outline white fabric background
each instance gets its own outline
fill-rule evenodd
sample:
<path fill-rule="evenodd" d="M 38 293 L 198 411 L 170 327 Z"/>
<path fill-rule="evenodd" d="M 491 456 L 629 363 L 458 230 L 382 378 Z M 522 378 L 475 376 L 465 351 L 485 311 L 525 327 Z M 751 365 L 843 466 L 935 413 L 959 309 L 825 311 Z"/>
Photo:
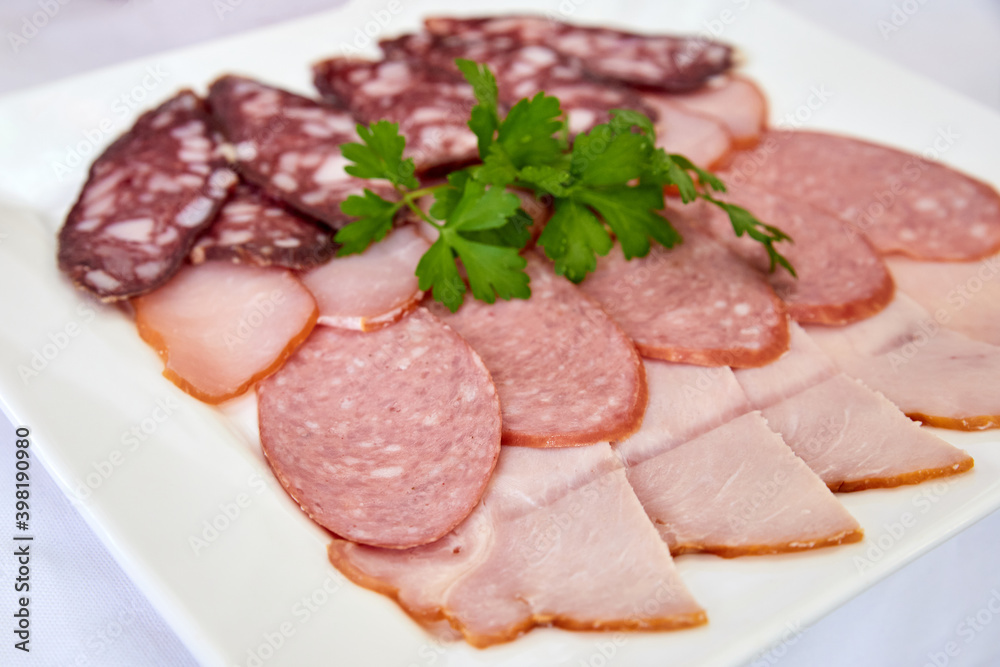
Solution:
<path fill-rule="evenodd" d="M 1000 613 L 991 612 L 1000 602 L 1000 513 L 995 513 L 751 663 L 789 667 L 834 665 L 883 666 L 959 665 L 965 667 L 1000 664 Z M 0 665 L 189 666 L 197 663 L 124 574 L 35 459 L 32 469 L 32 653 L 26 657 L 13 649 L 9 625 L 14 603 L 11 585 L 16 567 L 10 548 L 0 548 L 0 619 Z M 6 35 L 20 30 L 22 19 L 59 0 L 4 0 L 0 5 L 0 93 L 34 85 L 105 65 L 298 16 L 340 4 L 337 0 L 226 0 L 235 10 L 220 14 L 212 0 L 65 0 L 47 26 L 15 54 Z M 845 0 L 835 3 L 818 0 L 778 0 L 834 32 L 1000 111 L 1000 4 L 994 0 Z M 0 540 L 7 544 L 13 528 L 13 428 L 0 413 Z M 966 619 L 978 615 L 986 620 L 976 632 Z M 948 642 L 955 642 L 959 654 L 949 657 L 943 653 Z"/>

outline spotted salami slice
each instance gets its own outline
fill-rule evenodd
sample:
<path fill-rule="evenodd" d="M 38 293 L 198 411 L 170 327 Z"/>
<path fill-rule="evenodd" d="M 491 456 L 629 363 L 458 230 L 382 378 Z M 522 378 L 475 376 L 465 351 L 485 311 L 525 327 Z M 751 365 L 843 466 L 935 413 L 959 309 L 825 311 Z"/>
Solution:
<path fill-rule="evenodd" d="M 348 175 L 343 168 L 349 163 L 340 152 L 340 144 L 358 140 L 355 121 L 349 112 L 321 104 L 315 101 L 247 78 L 229 75 L 220 78 L 211 85 L 208 100 L 211 110 L 229 141 L 234 144 L 235 164 L 242 176 L 263 189 L 268 195 L 337 229 L 348 223 L 350 219 L 340 211 L 340 204 L 351 194 L 361 194 L 365 187 L 383 196 L 392 196 L 393 189 L 382 182 L 364 180 Z"/>
<path fill-rule="evenodd" d="M 732 65 L 732 48 L 704 38 L 661 35 L 644 35 L 603 28 L 572 25 L 539 16 L 504 16 L 469 19 L 441 17 L 428 18 L 425 22 L 426 31 L 435 36 L 448 37 L 453 41 L 479 42 L 504 38 L 514 44 L 528 45 L 543 44 L 579 61 L 590 74 L 615 81 L 673 91 L 684 91 L 698 88 L 710 77 L 727 70 Z"/>
<path fill-rule="evenodd" d="M 735 236 L 729 218 L 721 209 L 708 204 L 694 208 L 677 204 L 678 215 L 688 211 L 697 211 L 699 220 L 711 231 L 714 237 L 761 272 L 786 304 L 790 316 L 799 322 L 836 325 L 850 323 L 873 315 L 888 305 L 894 295 L 894 283 L 882 258 L 865 238 L 855 233 L 840 219 L 801 200 L 789 198 L 750 185 L 730 186 L 725 198 L 750 210 L 760 219 L 778 227 L 791 236 L 793 243 L 782 243 L 779 249 L 789 260 L 797 272 L 797 278 L 782 270 L 769 272 L 769 259 L 763 246 L 749 238 Z"/>
<path fill-rule="evenodd" d="M 773 130 L 766 133 L 757 151 L 737 157 L 730 173 L 776 192 L 800 199 L 836 214 L 848 222 L 856 233 L 865 235 L 881 253 L 900 254 L 917 259 L 948 261 L 971 260 L 985 257 L 1000 250 L 1000 196 L 991 186 L 945 166 L 906 152 L 856 139 L 818 132 Z M 817 159 L 817 156 L 836 156 L 836 159 Z"/>
<path fill-rule="evenodd" d="M 503 412 L 503 444 L 539 447 L 576 446 L 625 437 L 639 428 L 646 405 L 646 384 L 641 362 L 632 344 L 602 310 L 565 279 L 555 275 L 542 259 L 529 253 L 527 272 L 531 279 L 532 298 L 525 300 L 516 299 L 489 304 L 469 298 L 454 315 L 435 302 L 431 308 L 478 352 L 495 380 Z"/>
<path fill-rule="evenodd" d="M 435 541 L 450 531 L 472 512 L 486 488 L 500 451 L 500 411 L 496 390 L 478 355 L 454 332 L 422 308 L 399 322 L 369 334 L 320 326 L 279 372 L 258 387 L 259 419 L 263 450 L 279 481 L 310 517 L 336 534 L 359 543 L 392 548 L 412 547 Z"/>
<path fill-rule="evenodd" d="M 333 58 L 313 65 L 314 84 L 324 98 L 347 108 L 363 123 L 385 120 L 398 123 L 400 131 L 406 138 L 405 156 L 414 158 L 418 172 L 468 163 L 478 158 L 477 139 L 466 124 L 475 101 L 473 89 L 456 73 L 407 61 L 369 61 L 350 58 Z"/>
<path fill-rule="evenodd" d="M 210 128 L 210 120 L 200 99 L 187 89 L 141 117 L 129 131 L 113 143 L 92 165 L 87 181 L 59 233 L 58 266 L 80 287 L 107 301 L 139 295 L 162 285 L 178 270 L 199 234 L 209 225 L 236 178 L 226 167 Z"/>
<path fill-rule="evenodd" d="M 306 269 L 323 263 L 333 256 L 336 248 L 331 231 L 268 197 L 258 187 L 242 182 L 224 205 L 212 225 L 198 240 L 190 254 L 191 261 L 196 264 L 209 260 L 219 260 L 261 266 L 278 266 L 297 269 Z"/>
<path fill-rule="evenodd" d="M 654 244 L 647 257 L 626 260 L 618 247 L 597 261 L 597 269 L 580 284 L 581 290 L 598 302 L 624 330 L 644 357 L 708 366 L 754 367 L 771 363 L 789 348 L 789 333 L 785 306 L 761 275 L 705 234 L 680 225 L 685 242 L 671 249 Z"/>

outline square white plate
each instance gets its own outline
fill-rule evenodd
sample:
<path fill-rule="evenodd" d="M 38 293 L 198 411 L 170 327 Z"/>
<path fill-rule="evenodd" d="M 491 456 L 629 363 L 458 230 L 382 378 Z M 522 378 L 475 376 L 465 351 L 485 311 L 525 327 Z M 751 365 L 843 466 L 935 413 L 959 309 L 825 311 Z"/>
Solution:
<path fill-rule="evenodd" d="M 941 433 L 976 457 L 975 471 L 945 482 L 840 496 L 868 533 L 862 544 L 793 555 L 731 560 L 689 555 L 677 559 L 681 575 L 711 617 L 707 627 L 675 633 L 616 635 L 537 630 L 512 643 L 480 651 L 461 644 L 442 646 L 432 640 L 388 599 L 348 583 L 325 561 L 325 533 L 310 523 L 276 483 L 259 452 L 252 399 L 237 400 L 219 410 L 192 400 L 160 376 L 161 364 L 155 353 L 140 341 L 127 314 L 88 301 L 62 278 L 55 267 L 55 233 L 84 178 L 89 161 L 145 108 L 187 85 L 201 90 L 221 72 L 242 72 L 309 95 L 310 63 L 364 42 L 366 31 L 386 36 L 414 28 L 424 14 L 477 12 L 460 0 L 389 2 L 375 0 L 241 36 L 128 63 L 0 100 L 0 319 L 0 397 L 14 420 L 32 426 L 38 454 L 130 575 L 205 665 L 375 664 L 402 665 L 603 664 L 611 650 L 615 664 L 739 665 L 1000 506 L 1000 444 L 996 433 Z M 709 32 L 740 47 L 746 70 L 769 94 L 773 122 L 846 132 L 923 153 L 935 150 L 940 160 L 1000 185 L 1000 118 L 986 109 L 849 46 L 767 2 L 663 3 L 647 0 L 609 5 L 568 0 L 554 6 L 564 18 L 650 31 Z M 492 3 L 488 11 L 530 9 L 530 4 L 504 0 Z"/>

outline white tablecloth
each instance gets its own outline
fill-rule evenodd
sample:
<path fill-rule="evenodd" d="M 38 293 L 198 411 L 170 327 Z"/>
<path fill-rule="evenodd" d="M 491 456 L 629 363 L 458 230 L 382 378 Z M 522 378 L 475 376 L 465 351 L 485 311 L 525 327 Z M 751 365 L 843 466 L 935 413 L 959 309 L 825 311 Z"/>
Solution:
<path fill-rule="evenodd" d="M 792 666 L 1000 665 L 1000 544 L 1000 513 L 994 513 L 808 628 L 803 628 L 751 664 Z M 133 667 L 145 665 L 195 666 L 195 660 L 123 572 L 38 463 L 32 469 L 32 634 L 30 655 L 15 650 L 9 627 L 14 601 L 12 587 L 17 567 L 10 549 L 2 549 L 0 617 L 9 619 L 0 629 L 0 665 L 91 665 Z M 0 19 L 6 42 L 0 49 L 0 93 L 43 82 L 158 51 L 252 28 L 340 4 L 326 0 L 249 1 L 167 0 L 5 0 L 0 6 Z M 1000 111 L 1000 3 L 989 0 L 967 0 L 946 3 L 929 0 L 851 0 L 828 4 L 818 0 L 780 0 L 784 4 L 854 42 L 894 60 Z M 13 523 L 13 465 L 13 427 L 0 415 L 0 525 L 6 535 Z M 9 34 L 22 34 L 23 20 L 48 7 L 51 14 L 46 28 L 22 45 Z"/>

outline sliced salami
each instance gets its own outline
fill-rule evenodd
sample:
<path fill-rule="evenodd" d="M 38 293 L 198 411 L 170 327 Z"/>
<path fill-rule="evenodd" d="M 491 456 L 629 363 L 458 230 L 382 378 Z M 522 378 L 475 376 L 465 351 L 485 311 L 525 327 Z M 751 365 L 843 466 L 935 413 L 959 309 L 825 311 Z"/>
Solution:
<path fill-rule="evenodd" d="M 226 137 L 234 146 L 235 165 L 243 177 L 263 189 L 268 195 L 338 230 L 351 220 L 340 211 L 340 205 L 349 195 L 362 193 L 366 187 L 383 196 L 392 196 L 393 188 L 383 182 L 360 179 L 347 174 L 343 168 L 349 163 L 340 152 L 340 144 L 358 140 L 355 121 L 349 112 L 246 78 L 230 75 L 218 79 L 211 85 L 208 100 L 211 110 Z"/>
<path fill-rule="evenodd" d="M 263 450 L 279 481 L 310 517 L 337 535 L 364 544 L 394 548 L 413 547 L 438 540 L 465 519 L 479 502 L 495 465 L 500 447 L 500 409 L 495 387 L 478 357 L 460 337 L 422 308 L 400 322 L 369 334 L 320 326 L 282 369 L 258 387 L 260 432 Z"/>
<path fill-rule="evenodd" d="M 790 198 L 751 185 L 732 186 L 724 198 L 753 212 L 758 218 L 778 227 L 793 238 L 793 243 L 782 243 L 780 249 L 796 270 L 797 278 L 782 270 L 769 272 L 769 259 L 763 246 L 750 238 L 734 236 L 729 217 L 717 207 L 705 204 L 695 208 L 678 204 L 673 207 L 677 215 L 696 214 L 718 240 L 761 272 L 786 304 L 790 317 L 802 323 L 839 325 L 866 318 L 883 309 L 892 299 L 894 292 L 893 280 L 882 258 L 865 238 L 855 233 L 840 219 L 801 200 Z"/>
<path fill-rule="evenodd" d="M 58 265 L 75 284 L 108 302 L 145 293 L 165 283 L 180 267 L 197 237 L 211 222 L 237 177 L 226 167 L 210 128 L 210 119 L 199 97 L 185 89 L 157 108 L 142 115 L 128 132 L 113 143 L 92 165 L 87 181 L 59 233 Z"/>
<path fill-rule="evenodd" d="M 598 259 L 596 271 L 580 284 L 583 292 L 595 299 L 625 331 L 644 357 L 699 365 L 744 367 L 761 366 L 775 360 L 788 348 L 789 336 L 785 306 L 761 275 L 704 233 L 680 226 L 685 242 L 669 250 L 655 243 L 647 256 L 627 261 L 617 246 L 609 255 Z"/>
<path fill-rule="evenodd" d="M 854 231 L 867 237 L 879 251 L 885 254 L 901 254 L 917 259 L 945 261 L 975 260 L 1000 251 L 1000 195 L 989 185 L 943 165 L 906 152 L 856 139 L 820 132 L 770 130 L 756 151 L 738 156 L 730 170 L 736 181 L 746 180 L 787 196 L 797 198 L 834 213 L 849 223 Z M 816 156 L 832 156 L 826 160 Z"/>
<path fill-rule="evenodd" d="M 529 253 L 527 271 L 531 279 L 532 298 L 525 300 L 516 299 L 489 304 L 469 298 L 454 315 L 438 303 L 430 306 L 478 352 L 495 380 L 503 412 L 503 444 L 539 447 L 576 446 L 625 437 L 639 428 L 646 405 L 646 384 L 641 362 L 631 342 L 601 309 L 566 280 L 556 275 L 541 258 Z"/>
<path fill-rule="evenodd" d="M 727 70 L 732 65 L 732 50 L 729 46 L 699 37 L 685 37 L 662 35 L 644 35 L 603 28 L 572 25 L 539 16 L 502 16 L 504 17 L 468 18 L 429 17 L 425 22 L 426 29 L 432 35 L 443 38 L 446 45 L 450 42 L 478 42 L 501 39 L 522 45 L 544 45 L 579 60 L 588 73 L 601 78 L 670 91 L 684 91 L 698 88 L 710 77 Z"/>
<path fill-rule="evenodd" d="M 325 98 L 349 109 L 363 124 L 385 119 L 399 124 L 400 131 L 406 138 L 405 156 L 414 158 L 418 173 L 467 163 L 478 158 L 477 139 L 466 124 L 475 101 L 473 90 L 458 74 L 408 61 L 369 61 L 350 58 L 333 58 L 313 65 L 314 85 Z"/>
<path fill-rule="evenodd" d="M 331 231 L 268 197 L 258 187 L 242 182 L 223 206 L 216 219 L 191 250 L 190 259 L 196 264 L 209 260 L 231 261 L 235 263 L 305 269 L 324 263 L 332 256 L 337 248 Z"/>

